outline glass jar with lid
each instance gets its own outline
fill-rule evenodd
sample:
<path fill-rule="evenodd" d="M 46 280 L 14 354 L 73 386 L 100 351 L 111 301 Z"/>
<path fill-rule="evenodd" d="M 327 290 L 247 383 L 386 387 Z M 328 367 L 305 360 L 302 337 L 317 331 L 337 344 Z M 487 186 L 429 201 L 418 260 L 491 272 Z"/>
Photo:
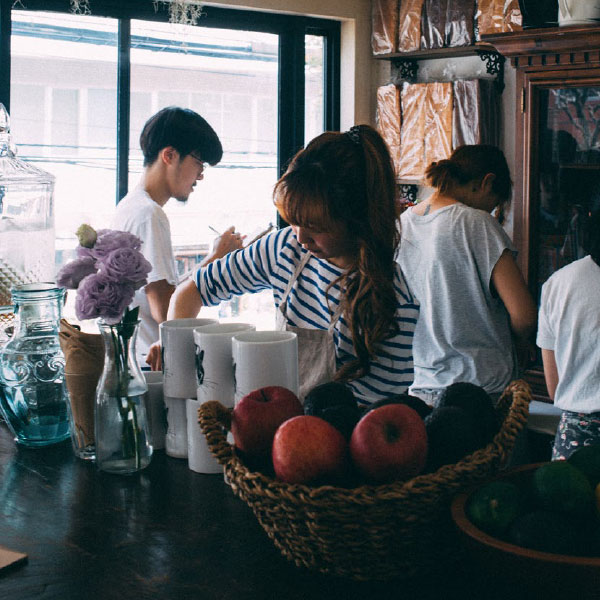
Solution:
<path fill-rule="evenodd" d="M 18 158 L 10 133 L 10 119 L 5 107 L 0 103 L 0 308 L 10 305 L 11 290 L 19 285 L 29 283 L 55 281 L 55 244 L 53 196 L 55 179 L 53 175 Z"/>

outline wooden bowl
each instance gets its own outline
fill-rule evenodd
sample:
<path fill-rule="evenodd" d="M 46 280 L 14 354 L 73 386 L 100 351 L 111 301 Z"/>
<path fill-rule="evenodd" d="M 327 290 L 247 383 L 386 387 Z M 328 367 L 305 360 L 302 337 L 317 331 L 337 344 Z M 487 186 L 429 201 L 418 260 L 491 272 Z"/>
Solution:
<path fill-rule="evenodd" d="M 496 538 L 484 532 L 473 524 L 466 515 L 466 507 L 472 494 L 485 483 L 469 491 L 458 495 L 454 499 L 451 506 L 452 517 L 460 533 L 461 538 L 466 547 L 469 558 L 492 577 L 512 582 L 516 586 L 529 589 L 531 593 L 539 594 L 543 593 L 551 597 L 568 594 L 567 598 L 600 598 L 600 557 L 583 557 L 549 553 L 528 549 Z M 537 463 L 514 468 L 488 481 L 507 481 L 524 488 L 530 481 L 535 470 L 544 463 Z"/>

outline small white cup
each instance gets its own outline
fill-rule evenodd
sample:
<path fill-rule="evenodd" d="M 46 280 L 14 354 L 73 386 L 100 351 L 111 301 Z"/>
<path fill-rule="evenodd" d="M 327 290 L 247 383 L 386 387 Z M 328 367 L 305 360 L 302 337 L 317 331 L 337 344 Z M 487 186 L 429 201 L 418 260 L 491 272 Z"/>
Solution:
<path fill-rule="evenodd" d="M 189 468 L 193 471 L 200 473 L 208 474 L 223 473 L 223 468 L 212 454 L 209 448 L 204 434 L 198 422 L 198 409 L 201 403 L 195 399 L 186 399 L 187 423 L 188 457 Z"/>
<path fill-rule="evenodd" d="M 166 412 L 163 395 L 163 374 L 159 371 L 143 371 L 148 389 L 145 396 L 146 406 L 146 412 L 149 422 L 150 436 L 150 440 L 154 450 L 165 449 L 165 440 L 167 429 L 167 423 Z"/>
<path fill-rule="evenodd" d="M 216 319 L 207 319 L 188 318 L 164 321 L 160 324 L 159 329 L 162 357 L 162 364 L 164 377 L 163 384 L 163 389 L 165 397 L 185 399 L 196 396 L 196 383 L 195 350 L 193 331 L 195 327 L 217 323 Z"/>
<path fill-rule="evenodd" d="M 254 390 L 267 386 L 281 386 L 289 389 L 297 395 L 299 390 L 298 371 L 298 347 L 297 336 L 294 332 L 284 331 L 250 331 L 234 334 L 232 341 L 232 352 L 234 364 L 235 388 L 235 405 L 244 396 Z"/>
<path fill-rule="evenodd" d="M 232 353 L 232 336 L 238 333 L 255 330 L 255 325 L 244 323 L 218 323 L 194 328 L 194 337 L 196 348 L 196 357 L 197 399 L 201 402 L 216 400 L 228 408 L 233 408 L 235 388 Z"/>
<path fill-rule="evenodd" d="M 176 398 L 170 398 L 165 396 L 164 400 L 167 414 L 167 430 L 165 438 L 165 450 L 167 455 L 176 458 L 187 458 L 188 454 L 187 424 L 186 403 L 186 399 Z"/>

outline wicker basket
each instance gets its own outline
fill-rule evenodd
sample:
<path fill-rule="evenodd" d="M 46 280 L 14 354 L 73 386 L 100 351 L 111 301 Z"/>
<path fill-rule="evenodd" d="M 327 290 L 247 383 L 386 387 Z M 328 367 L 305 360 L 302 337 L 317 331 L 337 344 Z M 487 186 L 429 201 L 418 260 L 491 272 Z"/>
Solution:
<path fill-rule="evenodd" d="M 490 476 L 506 463 L 518 434 L 526 424 L 531 397 L 529 386 L 519 379 L 507 387 L 498 403 L 497 412 L 502 425 L 491 443 L 455 464 L 445 465 L 435 472 L 386 485 L 345 488 L 329 486 L 315 487 L 281 482 L 258 472 L 250 471 L 237 457 L 233 447 L 226 440 L 225 430 L 230 428 L 231 411 L 215 401 L 206 402 L 199 408 L 199 422 L 212 452 L 224 468 L 234 493 L 249 505 L 267 534 L 285 557 L 302 567 L 361 580 L 379 580 L 410 577 L 431 572 L 458 556 L 458 540 L 450 516 L 450 501 L 455 494 Z"/>

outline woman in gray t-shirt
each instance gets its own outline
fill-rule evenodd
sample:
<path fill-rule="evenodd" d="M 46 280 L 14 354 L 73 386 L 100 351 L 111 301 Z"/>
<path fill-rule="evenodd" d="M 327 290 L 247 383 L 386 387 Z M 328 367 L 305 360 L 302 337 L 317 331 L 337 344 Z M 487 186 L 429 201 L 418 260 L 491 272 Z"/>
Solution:
<path fill-rule="evenodd" d="M 512 243 L 497 220 L 488 213 L 497 208 L 502 209 L 511 196 L 510 174 L 503 153 L 494 146 L 473 145 L 457 148 L 450 158 L 430 165 L 426 172 L 429 183 L 436 189 L 431 197 L 401 215 L 402 238 L 399 254 L 399 262 L 409 286 L 420 302 L 421 309 L 414 336 L 413 348 L 415 376 L 410 392 L 434 405 L 444 388 L 455 382 L 468 382 L 481 386 L 492 396 L 498 396 L 516 375 L 517 369 L 513 340 L 521 347 L 530 346 L 536 320 L 536 307 L 515 261 Z"/>

